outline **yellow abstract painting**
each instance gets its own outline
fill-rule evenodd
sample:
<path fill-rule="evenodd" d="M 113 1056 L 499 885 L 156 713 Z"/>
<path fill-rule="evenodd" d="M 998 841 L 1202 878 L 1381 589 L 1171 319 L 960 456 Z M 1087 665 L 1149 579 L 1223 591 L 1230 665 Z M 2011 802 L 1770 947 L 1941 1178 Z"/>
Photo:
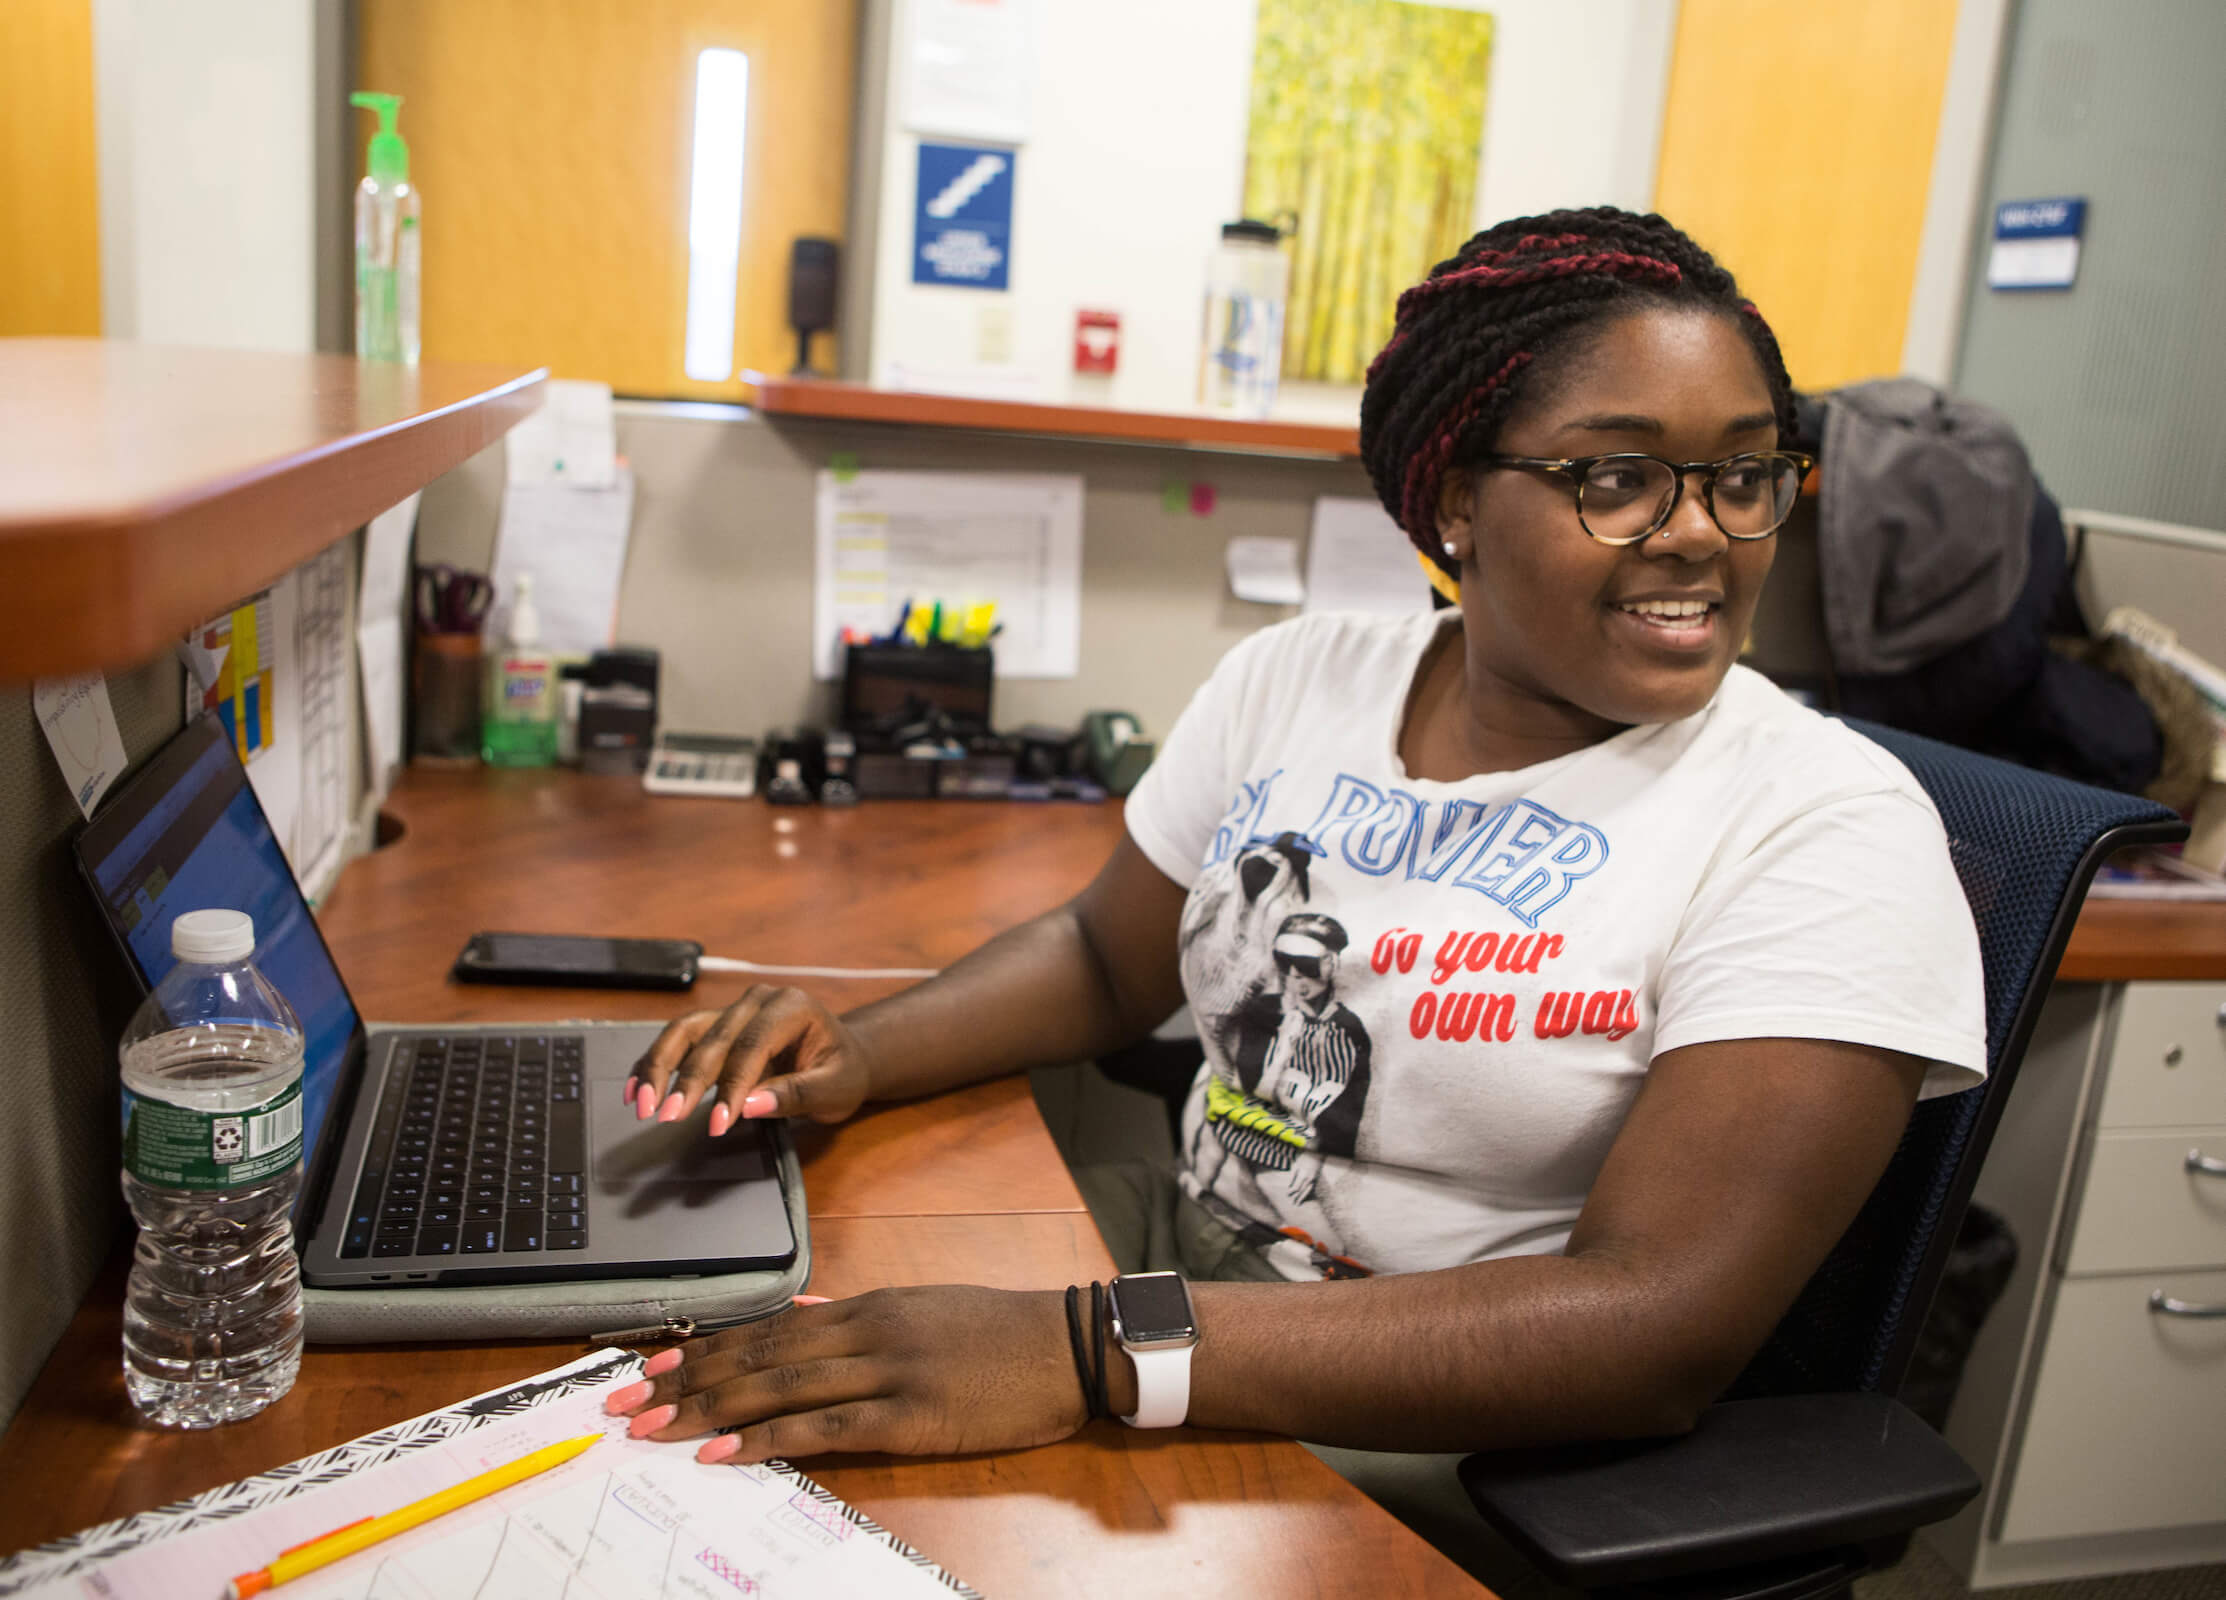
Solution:
<path fill-rule="evenodd" d="M 1259 0 L 1246 157 L 1244 214 L 1290 228 L 1291 276 L 1282 375 L 1288 381 L 1358 382 L 1391 333 L 1395 297 L 1469 237 L 1473 216 L 1494 28 L 1490 13 L 1400 0 Z"/>

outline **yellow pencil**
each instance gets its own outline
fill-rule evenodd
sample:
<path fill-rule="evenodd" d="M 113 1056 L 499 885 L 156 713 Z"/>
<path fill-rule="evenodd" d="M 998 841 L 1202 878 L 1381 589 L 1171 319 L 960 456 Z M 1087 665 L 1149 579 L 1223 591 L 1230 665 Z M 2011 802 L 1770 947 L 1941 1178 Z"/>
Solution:
<path fill-rule="evenodd" d="M 604 1436 L 592 1434 L 548 1446 L 396 1510 L 351 1524 L 283 1552 L 266 1567 L 231 1579 L 227 1600 L 242 1600 L 294 1579 L 575 1458 Z"/>

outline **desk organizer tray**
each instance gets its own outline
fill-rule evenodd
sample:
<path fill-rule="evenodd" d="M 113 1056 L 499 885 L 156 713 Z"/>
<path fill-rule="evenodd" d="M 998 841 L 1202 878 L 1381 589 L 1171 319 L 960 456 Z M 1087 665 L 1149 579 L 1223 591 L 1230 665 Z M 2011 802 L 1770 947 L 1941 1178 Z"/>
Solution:
<path fill-rule="evenodd" d="M 785 1122 L 771 1124 L 783 1197 L 798 1250 L 786 1269 L 709 1276 L 586 1280 L 532 1284 L 443 1286 L 438 1283 L 371 1288 L 303 1288 L 308 1340 L 313 1345 L 579 1337 L 631 1344 L 691 1336 L 766 1317 L 786 1307 L 808 1282 L 811 1262 L 806 1203 L 799 1162 Z"/>

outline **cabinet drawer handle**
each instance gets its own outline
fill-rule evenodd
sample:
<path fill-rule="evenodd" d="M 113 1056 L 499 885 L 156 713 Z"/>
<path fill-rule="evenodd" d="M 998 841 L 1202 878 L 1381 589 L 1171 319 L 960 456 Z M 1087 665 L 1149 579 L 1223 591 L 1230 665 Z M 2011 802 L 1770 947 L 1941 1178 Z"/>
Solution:
<path fill-rule="evenodd" d="M 2204 1156 L 2199 1148 L 2190 1148 L 2185 1159 L 2185 1170 L 2190 1173 L 2211 1176 L 2226 1177 L 2226 1160 Z"/>
<path fill-rule="evenodd" d="M 2226 1319 L 2226 1303 L 2205 1304 L 2179 1300 L 2160 1290 L 2153 1290 L 2149 1298 L 2148 1307 L 2152 1314 L 2205 1319 Z"/>

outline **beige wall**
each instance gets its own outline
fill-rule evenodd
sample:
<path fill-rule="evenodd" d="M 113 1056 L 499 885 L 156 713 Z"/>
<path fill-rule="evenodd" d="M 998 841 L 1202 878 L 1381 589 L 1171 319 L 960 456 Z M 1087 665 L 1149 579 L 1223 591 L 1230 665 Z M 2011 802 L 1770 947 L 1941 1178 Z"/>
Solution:
<path fill-rule="evenodd" d="M 758 735 L 776 724 L 824 720 L 833 702 L 809 679 L 814 475 L 834 451 L 853 452 L 863 468 L 1079 473 L 1085 478 L 1080 675 L 1073 680 L 1000 680 L 995 720 L 1004 728 L 1034 721 L 1073 726 L 1088 709 L 1128 709 L 1160 737 L 1223 652 L 1246 634 L 1291 612 L 1230 599 L 1222 574 L 1223 545 L 1238 534 L 1305 538 L 1315 496 L 1370 494 L 1359 465 L 927 430 L 774 420 L 727 408 L 621 404 L 617 442 L 637 473 L 637 502 L 619 618 L 619 637 L 663 652 L 662 720 L 667 727 Z M 502 476 L 499 446 L 431 487 L 421 509 L 419 560 L 447 560 L 485 570 L 498 518 Z M 1161 509 L 1167 479 L 1210 480 L 1218 500 L 1210 517 Z"/>

